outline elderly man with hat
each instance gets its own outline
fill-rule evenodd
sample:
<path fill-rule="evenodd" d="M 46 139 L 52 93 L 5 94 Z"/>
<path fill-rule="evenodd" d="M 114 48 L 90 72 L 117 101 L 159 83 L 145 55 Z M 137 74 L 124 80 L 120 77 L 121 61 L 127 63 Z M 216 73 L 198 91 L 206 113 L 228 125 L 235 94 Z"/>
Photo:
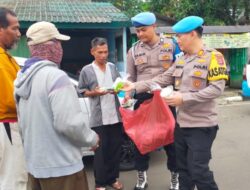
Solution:
<path fill-rule="evenodd" d="M 99 139 L 98 135 L 87 126 L 83 118 L 76 91 L 69 79 L 66 73 L 57 68 L 60 63 L 63 55 L 63 51 L 61 41 L 65 41 L 71 38 L 65 35 L 60 34 L 54 24 L 47 22 L 39 22 L 30 26 L 26 33 L 28 40 L 28 44 L 31 54 L 31 58 L 26 61 L 24 66 L 18 74 L 15 84 L 15 96 L 18 113 L 18 118 L 21 130 L 23 140 L 28 172 L 32 190 L 88 190 L 88 185 L 86 175 L 83 168 L 81 147 L 92 147 L 93 150 L 97 148 Z"/>
<path fill-rule="evenodd" d="M 170 96 L 165 98 L 166 102 L 170 105 L 178 107 L 177 118 L 177 122 L 175 130 L 175 143 L 177 163 L 177 170 L 179 174 L 180 190 L 194 190 L 195 186 L 199 190 L 219 190 L 212 173 L 209 168 L 209 162 L 211 158 L 211 151 L 212 145 L 217 133 L 218 127 L 218 122 L 215 99 L 221 95 L 224 89 L 227 78 L 228 79 L 225 61 L 223 55 L 216 50 L 205 47 L 202 41 L 202 34 L 203 30 L 202 25 L 204 21 L 202 18 L 195 16 L 188 16 L 177 23 L 171 28 L 176 32 L 178 44 L 185 55 L 178 58 L 172 66 L 167 71 L 151 80 L 134 83 L 127 83 L 123 90 L 136 89 L 137 93 L 148 91 L 151 84 L 156 83 L 162 86 L 165 86 L 174 84 L 176 91 Z"/>
<path fill-rule="evenodd" d="M 132 82 L 136 82 L 148 80 L 153 78 L 158 75 L 163 73 L 169 69 L 173 63 L 176 57 L 180 52 L 178 45 L 172 38 L 168 38 L 164 36 L 157 35 L 156 30 L 156 18 L 154 14 L 150 12 L 144 12 L 138 14 L 131 19 L 132 24 L 135 28 L 136 34 L 139 40 L 139 41 L 134 44 L 129 51 L 127 57 L 127 66 L 128 80 Z M 137 171 L 137 183 L 134 189 L 137 190 L 142 190 L 147 188 L 147 171 L 149 167 L 149 154 L 143 155 L 136 149 L 135 160 L 135 166 Z M 179 190 L 178 178 L 178 174 L 176 172 L 176 161 L 174 144 L 171 144 L 164 147 L 168 157 L 167 166 L 171 173 L 171 179 L 170 190 Z M 151 99 L 153 95 L 150 93 L 145 92 L 138 94 L 134 97 L 138 100 L 133 108 L 137 109 L 141 103 L 148 99 Z M 171 110 L 174 116 L 176 115 L 175 107 L 170 107 Z"/>

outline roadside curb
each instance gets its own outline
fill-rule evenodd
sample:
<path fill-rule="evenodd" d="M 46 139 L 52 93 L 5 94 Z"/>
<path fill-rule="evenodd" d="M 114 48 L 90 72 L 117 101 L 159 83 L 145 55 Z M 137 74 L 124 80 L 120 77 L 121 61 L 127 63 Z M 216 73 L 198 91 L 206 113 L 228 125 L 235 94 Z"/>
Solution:
<path fill-rule="evenodd" d="M 250 101 L 250 97 L 245 97 L 241 95 L 236 95 L 238 96 L 234 96 L 219 98 L 217 101 L 218 105 L 223 105 L 230 104 L 236 102 Z"/>
<path fill-rule="evenodd" d="M 232 102 L 238 102 L 243 101 L 243 97 L 241 96 L 234 96 L 230 97 L 227 97 L 223 99 L 229 103 Z"/>

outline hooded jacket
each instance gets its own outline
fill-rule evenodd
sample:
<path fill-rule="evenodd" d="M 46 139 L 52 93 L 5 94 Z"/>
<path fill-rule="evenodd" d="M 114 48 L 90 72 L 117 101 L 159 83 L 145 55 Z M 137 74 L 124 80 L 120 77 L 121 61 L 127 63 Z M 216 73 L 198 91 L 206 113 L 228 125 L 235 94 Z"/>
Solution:
<path fill-rule="evenodd" d="M 76 91 L 65 72 L 59 70 L 55 63 L 45 60 L 40 60 L 36 58 L 32 58 L 27 60 L 23 69 L 18 74 L 14 84 L 15 88 L 15 97 L 17 105 L 18 118 L 23 140 L 28 172 L 37 178 L 43 178 L 56 177 L 68 175 L 78 172 L 83 168 L 81 147 L 88 147 L 96 145 L 98 138 L 94 131 L 86 126 L 80 106 Z"/>

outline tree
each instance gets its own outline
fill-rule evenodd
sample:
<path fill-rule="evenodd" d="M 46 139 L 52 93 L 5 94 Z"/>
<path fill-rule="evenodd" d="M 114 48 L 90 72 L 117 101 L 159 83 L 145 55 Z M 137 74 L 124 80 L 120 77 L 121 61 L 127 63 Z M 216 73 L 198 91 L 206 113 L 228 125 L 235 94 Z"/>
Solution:
<path fill-rule="evenodd" d="M 160 15 L 165 16 L 172 19 L 176 21 L 184 17 L 191 15 L 195 15 L 203 17 L 206 25 L 234 25 L 239 23 L 242 24 L 250 24 L 250 6 L 249 0 L 195 0 L 152 0 L 144 2 L 140 0 L 107 0 L 105 1 L 110 2 L 118 8 L 126 13 L 130 17 L 142 11 L 150 11 Z"/>
<path fill-rule="evenodd" d="M 207 25 L 232 25 L 236 24 L 239 20 L 239 15 L 244 12 L 245 19 L 249 24 L 249 8 L 250 10 L 249 0 L 195 0 L 197 1 L 189 0 L 161 0 L 157 1 L 151 0 L 150 5 L 151 10 L 155 11 L 166 16 L 174 18 L 177 20 L 189 15 L 195 15 L 203 17 L 205 20 Z"/>
<path fill-rule="evenodd" d="M 131 17 L 138 13 L 143 11 L 147 9 L 147 7 L 142 7 L 148 3 L 143 3 L 141 0 L 95 0 L 95 2 L 109 2 L 111 3 L 126 14 L 127 16 Z"/>

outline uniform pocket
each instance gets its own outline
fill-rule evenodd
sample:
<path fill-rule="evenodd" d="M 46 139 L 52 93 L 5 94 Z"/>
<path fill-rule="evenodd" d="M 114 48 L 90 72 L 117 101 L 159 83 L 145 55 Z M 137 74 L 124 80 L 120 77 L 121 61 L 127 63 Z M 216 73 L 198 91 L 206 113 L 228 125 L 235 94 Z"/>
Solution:
<path fill-rule="evenodd" d="M 148 72 L 144 69 L 146 69 L 148 65 L 148 61 L 147 56 L 140 56 L 136 58 L 135 61 L 136 68 L 138 72 L 138 73 L 142 73 L 143 71 L 143 73 Z"/>
<path fill-rule="evenodd" d="M 161 53 L 160 55 L 159 53 L 158 59 L 164 69 L 168 69 L 172 64 L 173 60 L 173 55 L 170 53 Z"/>
<path fill-rule="evenodd" d="M 168 61 L 172 62 L 173 58 L 173 57 L 172 53 L 161 53 L 160 55 L 159 53 L 158 60 L 161 61 Z"/>
<path fill-rule="evenodd" d="M 174 77 L 174 85 L 175 89 L 179 90 L 181 85 L 182 80 L 183 70 L 182 68 L 178 68 L 177 70 L 176 68 L 172 76 Z"/>
<path fill-rule="evenodd" d="M 190 84 L 192 92 L 193 91 L 198 91 L 205 88 L 207 85 L 207 76 L 208 72 L 206 71 L 197 70 L 193 70 L 190 75 L 191 79 L 191 84 Z"/>

